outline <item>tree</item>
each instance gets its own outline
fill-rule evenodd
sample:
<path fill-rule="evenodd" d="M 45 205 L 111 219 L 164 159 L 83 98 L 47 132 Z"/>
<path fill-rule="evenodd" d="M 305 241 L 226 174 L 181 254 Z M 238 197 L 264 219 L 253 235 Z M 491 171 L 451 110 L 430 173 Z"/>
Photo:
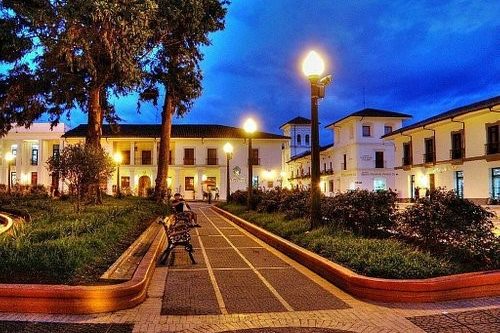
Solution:
<path fill-rule="evenodd" d="M 77 212 L 80 211 L 81 201 L 87 187 L 92 186 L 92 184 L 99 183 L 105 181 L 111 177 L 115 169 L 113 161 L 110 157 L 102 148 L 87 144 L 83 145 L 78 144 L 66 146 L 59 155 L 53 156 L 47 162 L 50 173 L 67 180 L 76 193 L 76 204 L 75 208 Z"/>
<path fill-rule="evenodd" d="M 53 124 L 57 123 L 62 115 L 67 114 L 77 106 L 88 112 L 88 124 L 87 143 L 96 147 L 100 146 L 103 119 L 113 122 L 118 119 L 114 110 L 107 102 L 107 96 L 110 92 L 124 94 L 141 82 L 142 74 L 139 59 L 144 55 L 147 40 L 151 37 L 150 20 L 157 15 L 156 0 L 135 1 L 113 0 L 37 1 L 13 0 L 4 0 L 0 5 L 2 16 L 8 18 L 0 23 L 6 25 L 6 30 L 0 34 L 0 40 L 13 40 L 6 46 L 9 52 L 6 59 L 12 61 L 16 59 L 14 67 L 0 85 L 0 110 L 2 114 L 0 126 L 0 133 L 5 133 L 10 129 L 11 123 L 28 126 L 46 112 L 50 114 Z M 34 42 L 32 46 L 38 54 L 30 65 L 23 63 L 20 59 L 27 47 L 22 45 L 27 39 Z"/>
<path fill-rule="evenodd" d="M 156 32 L 150 41 L 150 45 L 155 48 L 155 52 L 145 62 L 148 74 L 141 96 L 141 100 L 153 100 L 156 105 L 159 94 L 158 89 L 158 83 L 164 87 L 165 93 L 162 110 L 162 120 L 157 177 L 155 183 L 155 198 L 159 201 L 163 200 L 166 192 L 172 119 L 173 114 L 182 115 L 191 109 L 194 99 L 200 96 L 202 88 L 201 84 L 202 76 L 199 63 L 203 58 L 203 54 L 200 50 L 201 46 L 211 45 L 207 34 L 224 28 L 224 19 L 226 12 L 226 5 L 230 2 L 223 0 L 191 0 L 179 1 L 157 0 L 159 14 L 152 23 Z"/>

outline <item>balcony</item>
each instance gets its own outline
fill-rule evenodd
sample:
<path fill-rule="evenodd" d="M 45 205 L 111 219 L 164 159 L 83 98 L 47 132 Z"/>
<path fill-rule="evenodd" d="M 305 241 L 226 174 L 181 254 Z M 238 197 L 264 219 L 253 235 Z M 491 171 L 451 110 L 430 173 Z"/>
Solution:
<path fill-rule="evenodd" d="M 218 165 L 218 158 L 207 158 L 206 160 L 206 164 L 209 165 Z"/>
<path fill-rule="evenodd" d="M 261 165 L 261 159 L 259 158 L 252 158 L 251 161 L 252 165 Z"/>
<path fill-rule="evenodd" d="M 185 158 L 183 159 L 184 165 L 195 165 L 195 158 Z"/>
<path fill-rule="evenodd" d="M 331 175 L 333 174 L 333 170 L 331 169 L 324 169 L 321 171 L 321 175 Z"/>
<path fill-rule="evenodd" d="M 500 142 L 492 142 L 485 144 L 485 153 L 486 155 L 490 155 L 499 154 L 500 152 Z"/>
<path fill-rule="evenodd" d="M 404 156 L 402 159 L 402 166 L 411 166 L 412 162 L 411 156 Z"/>
<path fill-rule="evenodd" d="M 423 160 L 425 164 L 434 164 L 435 162 L 435 156 L 433 151 L 430 151 L 423 154 Z"/>
<path fill-rule="evenodd" d="M 450 150 L 450 159 L 453 160 L 460 160 L 464 158 L 465 156 L 465 149 L 463 148 L 455 148 Z"/>

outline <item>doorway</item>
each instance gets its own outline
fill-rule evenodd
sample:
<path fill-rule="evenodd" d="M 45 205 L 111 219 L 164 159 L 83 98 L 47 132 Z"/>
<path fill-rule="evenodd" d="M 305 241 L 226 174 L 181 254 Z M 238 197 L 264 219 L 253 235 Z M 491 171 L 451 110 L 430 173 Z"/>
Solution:
<path fill-rule="evenodd" d="M 147 189 L 151 187 L 151 181 L 149 177 L 147 176 L 142 176 L 139 178 L 138 195 L 138 196 L 145 197 L 147 196 Z"/>

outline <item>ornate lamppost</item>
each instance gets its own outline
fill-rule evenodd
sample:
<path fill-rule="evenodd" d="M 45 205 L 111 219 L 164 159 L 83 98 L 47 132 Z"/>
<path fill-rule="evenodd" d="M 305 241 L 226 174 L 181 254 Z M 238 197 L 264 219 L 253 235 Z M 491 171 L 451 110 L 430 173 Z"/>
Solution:
<path fill-rule="evenodd" d="M 8 194 L 11 194 L 11 185 L 12 187 L 11 180 L 11 163 L 15 158 L 15 157 L 11 152 L 7 152 L 4 158 L 5 158 L 6 161 L 8 166 L 8 176 L 7 174 L 8 182 Z"/>
<path fill-rule="evenodd" d="M 251 206 L 253 190 L 253 170 L 252 141 L 252 137 L 253 133 L 257 130 L 257 124 L 252 118 L 248 118 L 245 122 L 243 127 L 247 134 L 248 142 L 248 179 L 247 202 L 247 209 L 250 210 Z"/>
<path fill-rule="evenodd" d="M 319 99 L 325 97 L 325 89 L 326 85 L 330 84 L 332 79 L 332 75 L 322 76 L 325 68 L 324 61 L 316 51 L 310 51 L 304 60 L 302 65 L 303 73 L 308 77 L 311 87 L 311 137 L 312 141 L 311 152 L 311 215 L 310 228 L 313 229 L 321 224 L 321 207 L 320 176 L 320 156 L 319 133 L 318 106 Z"/>
<path fill-rule="evenodd" d="M 230 170 L 229 161 L 232 159 L 233 147 L 229 142 L 224 145 L 223 149 L 226 154 L 226 184 L 227 182 L 226 189 L 227 189 L 226 194 L 226 202 L 230 202 Z"/>

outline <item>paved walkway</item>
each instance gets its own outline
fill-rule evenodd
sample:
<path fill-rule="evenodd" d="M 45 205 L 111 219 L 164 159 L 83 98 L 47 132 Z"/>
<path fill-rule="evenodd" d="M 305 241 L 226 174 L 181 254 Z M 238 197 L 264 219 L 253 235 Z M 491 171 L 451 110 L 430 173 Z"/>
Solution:
<path fill-rule="evenodd" d="M 201 228 L 193 229 L 192 235 L 197 264 L 192 266 L 183 248 L 175 249 L 166 267 L 158 267 L 155 272 L 146 301 L 135 308 L 106 314 L 69 316 L 65 315 L 42 315 L 0 314 L 0 333 L 7 332 L 201 332 L 282 333 L 396 332 L 500 332 L 500 297 L 463 301 L 426 304 L 385 304 L 361 301 L 350 296 L 310 271 L 239 228 L 203 204 L 191 204 L 198 213 Z"/>

